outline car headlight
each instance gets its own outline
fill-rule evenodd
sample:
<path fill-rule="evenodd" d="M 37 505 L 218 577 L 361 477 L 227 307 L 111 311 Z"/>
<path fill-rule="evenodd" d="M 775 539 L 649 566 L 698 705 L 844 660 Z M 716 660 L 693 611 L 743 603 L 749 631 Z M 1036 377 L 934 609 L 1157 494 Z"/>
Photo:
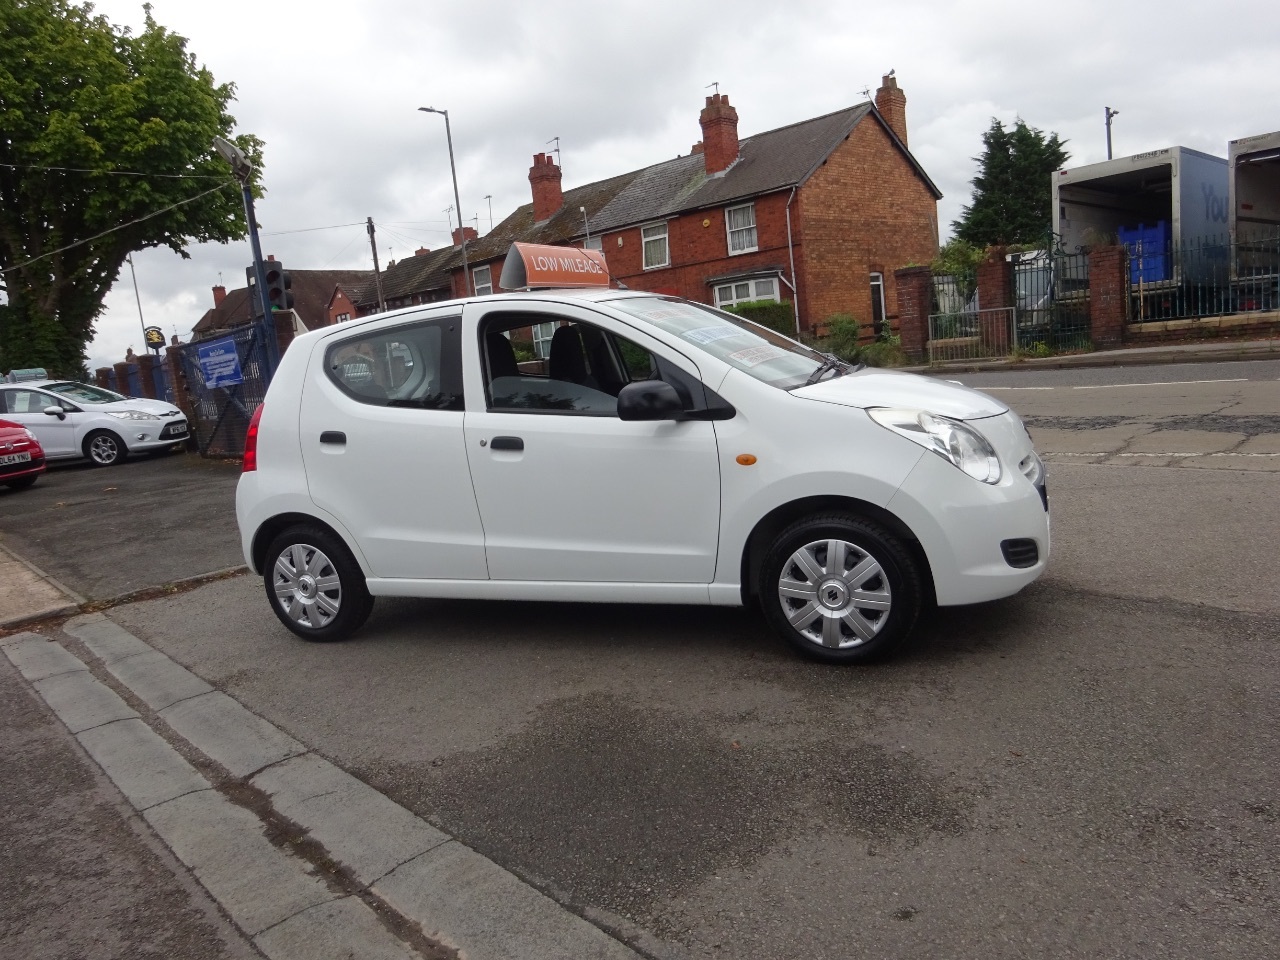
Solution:
<path fill-rule="evenodd" d="M 866 411 L 874 421 L 939 455 L 975 479 L 990 484 L 998 484 L 1002 475 L 1002 469 L 994 448 L 981 433 L 961 421 L 919 410 L 888 408 L 873 408 Z"/>
<path fill-rule="evenodd" d="M 157 415 L 137 410 L 124 410 L 122 411 L 107 411 L 110 415 L 119 419 L 130 420 L 157 420 L 161 419 Z"/>

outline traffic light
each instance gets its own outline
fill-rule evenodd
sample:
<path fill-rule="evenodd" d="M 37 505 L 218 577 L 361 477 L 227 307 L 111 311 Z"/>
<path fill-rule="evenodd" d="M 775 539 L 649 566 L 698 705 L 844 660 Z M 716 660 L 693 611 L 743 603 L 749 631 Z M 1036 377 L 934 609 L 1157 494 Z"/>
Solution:
<path fill-rule="evenodd" d="M 293 295 L 289 292 L 291 287 L 291 275 L 276 261 L 267 261 L 264 265 L 266 284 L 266 299 L 272 311 L 292 309 L 294 302 Z"/>

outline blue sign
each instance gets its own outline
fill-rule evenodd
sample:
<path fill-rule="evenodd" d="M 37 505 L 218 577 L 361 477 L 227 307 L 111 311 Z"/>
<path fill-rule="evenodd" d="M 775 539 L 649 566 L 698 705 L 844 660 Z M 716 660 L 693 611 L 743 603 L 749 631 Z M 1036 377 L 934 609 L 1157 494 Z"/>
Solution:
<path fill-rule="evenodd" d="M 197 349 L 201 375 L 208 389 L 233 386 L 244 382 L 238 353 L 234 338 L 227 338 L 221 340 L 199 344 Z"/>

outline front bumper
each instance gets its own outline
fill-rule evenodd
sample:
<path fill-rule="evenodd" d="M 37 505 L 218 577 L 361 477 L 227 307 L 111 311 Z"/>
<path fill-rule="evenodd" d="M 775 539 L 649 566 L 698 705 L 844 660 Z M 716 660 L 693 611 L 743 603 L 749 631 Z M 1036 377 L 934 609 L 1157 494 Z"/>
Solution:
<path fill-rule="evenodd" d="M 118 431 L 124 438 L 130 452 L 144 452 L 165 448 L 184 441 L 190 436 L 186 419 L 178 419 L 165 422 L 154 423 L 146 421 L 127 422 Z"/>
<path fill-rule="evenodd" d="M 939 606 L 971 604 L 1010 596 L 1037 579 L 1046 569 L 1050 547 L 1050 519 L 1046 498 L 1033 482 L 1006 463 L 1001 483 L 991 485 L 974 480 L 937 455 L 923 456 L 887 506 L 916 534 L 930 563 Z M 1006 556 L 1008 540 L 1035 542 L 1038 559 L 1033 565 L 1014 566 Z"/>

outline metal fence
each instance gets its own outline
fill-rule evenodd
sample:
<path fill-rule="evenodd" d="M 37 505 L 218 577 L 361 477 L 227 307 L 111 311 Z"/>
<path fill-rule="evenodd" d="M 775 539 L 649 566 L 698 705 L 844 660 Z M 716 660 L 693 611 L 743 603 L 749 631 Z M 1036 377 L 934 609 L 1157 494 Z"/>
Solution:
<path fill-rule="evenodd" d="M 243 451 L 248 422 L 264 398 L 270 378 L 270 356 L 262 325 L 256 325 L 232 331 L 214 341 L 196 341 L 182 346 L 181 359 L 193 409 L 192 428 L 201 456 L 240 456 Z M 212 387 L 206 379 L 207 367 L 200 362 L 200 351 L 213 343 L 228 340 L 234 343 L 240 382 Z"/>
<path fill-rule="evenodd" d="M 1054 352 L 1087 348 L 1091 342 L 1091 326 L 1088 258 L 1086 254 L 1063 254 L 1048 250 L 1019 255 L 1013 266 L 1014 295 L 1017 312 L 1017 347 L 1025 351 L 1046 350 Z"/>
<path fill-rule="evenodd" d="M 1017 343 L 1016 310 L 1011 308 L 978 309 L 939 313 L 930 316 L 928 350 L 930 362 L 1001 357 L 1012 353 Z"/>
<path fill-rule="evenodd" d="M 1229 236 L 1200 237 L 1178 244 L 1129 245 L 1130 317 L 1135 322 L 1187 319 L 1280 309 L 1280 227 L 1247 232 L 1233 242 Z"/>

